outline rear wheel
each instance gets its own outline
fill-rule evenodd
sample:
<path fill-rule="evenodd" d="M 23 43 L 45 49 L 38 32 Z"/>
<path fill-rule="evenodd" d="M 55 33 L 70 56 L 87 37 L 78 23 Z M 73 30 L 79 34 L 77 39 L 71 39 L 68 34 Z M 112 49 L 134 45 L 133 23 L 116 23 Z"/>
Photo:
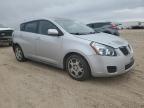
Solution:
<path fill-rule="evenodd" d="M 23 52 L 20 46 L 16 45 L 14 48 L 16 59 L 21 62 L 25 61 L 26 60 L 24 56 Z"/>
<path fill-rule="evenodd" d="M 69 74 L 72 78 L 76 80 L 81 81 L 88 79 L 90 76 L 90 70 L 89 66 L 87 62 L 82 56 L 78 55 L 71 55 L 71 57 L 70 55 L 66 61 L 66 69 L 69 73 Z"/>

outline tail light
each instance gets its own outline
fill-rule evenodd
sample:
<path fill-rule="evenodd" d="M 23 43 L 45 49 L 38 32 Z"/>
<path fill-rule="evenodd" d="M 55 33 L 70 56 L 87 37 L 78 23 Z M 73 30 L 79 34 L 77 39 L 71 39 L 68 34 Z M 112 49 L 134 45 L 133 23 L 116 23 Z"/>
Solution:
<path fill-rule="evenodd" d="M 116 29 L 118 29 L 116 24 L 111 24 L 111 28 Z"/>

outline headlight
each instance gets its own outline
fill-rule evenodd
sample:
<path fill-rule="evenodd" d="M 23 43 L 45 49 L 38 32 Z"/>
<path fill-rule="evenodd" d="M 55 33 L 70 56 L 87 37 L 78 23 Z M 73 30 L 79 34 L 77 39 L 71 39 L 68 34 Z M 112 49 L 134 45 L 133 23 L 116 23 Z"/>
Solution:
<path fill-rule="evenodd" d="M 105 56 L 117 56 L 117 54 L 114 48 L 104 45 L 94 42 L 91 42 L 90 45 L 98 55 Z"/>

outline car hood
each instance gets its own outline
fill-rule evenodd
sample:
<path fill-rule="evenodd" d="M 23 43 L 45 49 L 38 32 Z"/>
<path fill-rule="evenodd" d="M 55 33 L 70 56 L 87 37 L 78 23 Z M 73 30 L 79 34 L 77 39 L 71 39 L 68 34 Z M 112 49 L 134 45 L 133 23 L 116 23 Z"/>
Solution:
<path fill-rule="evenodd" d="M 92 41 L 106 45 L 110 46 L 114 48 L 118 48 L 122 46 L 127 46 L 128 44 L 129 43 L 125 40 L 121 38 L 110 34 L 102 33 L 97 33 L 97 34 L 83 35 L 76 35 L 77 38 L 80 38 L 85 40 Z"/>
<path fill-rule="evenodd" d="M 0 31 L 9 30 L 13 30 L 10 28 L 0 28 Z"/>

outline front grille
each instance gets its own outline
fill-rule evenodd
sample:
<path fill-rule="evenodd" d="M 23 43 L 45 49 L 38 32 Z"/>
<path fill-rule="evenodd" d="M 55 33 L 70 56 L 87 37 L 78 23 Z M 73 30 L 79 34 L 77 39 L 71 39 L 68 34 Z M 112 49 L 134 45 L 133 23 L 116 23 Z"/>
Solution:
<path fill-rule="evenodd" d="M 119 48 L 124 55 L 127 56 L 129 53 L 129 51 L 126 46 L 121 47 Z"/>
<path fill-rule="evenodd" d="M 115 66 L 107 66 L 107 69 L 109 73 L 115 73 L 117 71 L 117 67 Z"/>
<path fill-rule="evenodd" d="M 134 59 L 132 58 L 131 62 L 129 64 L 125 65 L 125 70 L 126 70 L 133 66 L 134 64 Z"/>
<path fill-rule="evenodd" d="M 4 31 L 0 31 L 0 36 L 3 37 L 8 36 L 12 36 L 12 32 L 14 31 L 10 30 L 2 30 Z"/>
<path fill-rule="evenodd" d="M 11 41 L 11 39 L 9 38 L 0 38 L 0 41 Z"/>

